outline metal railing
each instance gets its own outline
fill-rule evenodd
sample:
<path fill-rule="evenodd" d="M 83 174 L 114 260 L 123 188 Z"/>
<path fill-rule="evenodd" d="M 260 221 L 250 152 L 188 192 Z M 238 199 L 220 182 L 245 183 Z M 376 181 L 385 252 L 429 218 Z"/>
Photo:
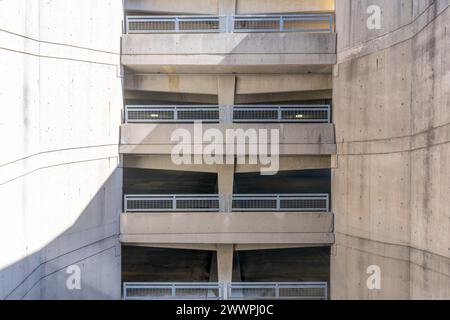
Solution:
<path fill-rule="evenodd" d="M 299 282 L 285 283 L 269 282 L 267 283 L 259 282 L 254 283 L 246 282 L 240 283 L 234 282 L 228 284 L 226 289 L 228 299 L 237 300 L 262 300 L 266 299 L 281 300 L 328 300 L 328 286 L 326 282 Z M 221 300 L 225 298 L 224 291 L 224 287 L 222 283 L 159 283 L 125 282 L 123 285 L 123 300 Z"/>
<path fill-rule="evenodd" d="M 246 33 L 259 32 L 333 32 L 334 28 L 334 14 L 288 14 L 286 15 L 245 15 L 223 16 L 127 16 L 125 23 L 125 32 L 129 34 L 136 33 L 216 33 L 225 32 L 231 33 L 246 32 Z"/>
<path fill-rule="evenodd" d="M 290 15 L 237 15 L 232 17 L 232 32 L 333 32 L 333 14 L 294 14 Z"/>
<path fill-rule="evenodd" d="M 238 212 L 251 211 L 255 212 L 264 211 L 283 211 L 306 212 L 329 212 L 329 194 L 293 194 L 271 195 L 253 195 L 247 194 L 245 195 L 233 195 L 232 203 L 233 211 Z"/>
<path fill-rule="evenodd" d="M 219 300 L 223 299 L 223 285 L 218 283 L 123 283 L 123 299 L 128 300 L 180 300 L 178 299 L 187 300 Z"/>
<path fill-rule="evenodd" d="M 270 195 L 250 195 L 252 194 L 238 195 L 236 194 L 232 196 L 232 211 L 237 212 L 281 211 L 304 212 L 329 212 L 329 194 L 292 194 Z M 124 195 L 124 212 L 219 212 L 219 195 Z"/>
<path fill-rule="evenodd" d="M 125 212 L 174 212 L 178 211 L 189 212 L 189 211 L 196 212 L 219 212 L 219 195 L 124 195 L 124 208 Z"/>
<path fill-rule="evenodd" d="M 239 105 L 229 106 L 207 105 L 127 105 L 125 108 L 125 123 L 161 123 L 188 122 L 200 121 L 210 123 L 216 123 L 220 121 L 220 108 L 222 107 L 231 109 L 232 115 L 232 121 L 236 123 L 254 123 L 258 122 L 267 123 L 277 123 L 281 122 L 286 123 L 330 123 L 331 119 L 331 109 L 330 105 Z"/>
<path fill-rule="evenodd" d="M 130 34 L 133 33 L 209 33 L 226 32 L 227 22 L 226 24 L 227 18 L 224 16 L 126 16 L 126 33 Z"/>
<path fill-rule="evenodd" d="M 330 105 L 235 105 L 233 108 L 233 122 L 285 122 L 308 123 L 330 123 L 331 119 L 330 112 Z"/>
<path fill-rule="evenodd" d="M 245 300 L 256 300 L 271 299 L 290 300 L 288 299 L 297 300 L 328 300 L 328 287 L 326 282 L 305 282 L 303 283 L 231 283 L 227 285 L 228 295 L 228 299 Z"/>
<path fill-rule="evenodd" d="M 209 105 L 182 106 L 176 105 L 127 105 L 125 108 L 125 123 L 152 123 L 175 122 L 192 122 L 196 121 L 209 122 L 219 122 L 219 106 Z"/>

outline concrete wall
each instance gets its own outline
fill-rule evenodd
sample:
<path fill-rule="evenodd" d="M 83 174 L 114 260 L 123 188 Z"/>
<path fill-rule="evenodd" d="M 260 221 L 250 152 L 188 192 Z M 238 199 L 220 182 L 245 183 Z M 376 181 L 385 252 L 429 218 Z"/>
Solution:
<path fill-rule="evenodd" d="M 5 0 L 0 2 L 0 106 L 1 110 L 0 129 L 1 144 L 0 161 L 0 290 L 0 299 L 101 298 L 120 298 L 120 248 L 118 240 L 118 221 L 121 208 L 121 174 L 118 165 L 118 150 L 120 115 L 122 104 L 122 88 L 120 74 L 120 44 L 122 12 L 122 0 Z M 66 267 L 74 264 L 81 268 L 81 290 L 66 290 Z"/>
<path fill-rule="evenodd" d="M 332 268 L 331 289 L 333 299 L 450 299 L 450 160 L 450 59 L 448 54 L 450 47 L 450 1 L 407 0 L 403 1 L 361 1 L 339 0 L 337 4 L 338 64 L 335 68 L 333 86 L 334 118 L 338 148 L 337 167 L 332 176 L 333 210 L 336 216 L 336 243 L 332 253 Z M 382 7 L 382 30 L 368 30 L 366 9 L 371 3 Z M 366 268 L 371 265 L 381 266 L 381 290 L 368 290 Z"/>

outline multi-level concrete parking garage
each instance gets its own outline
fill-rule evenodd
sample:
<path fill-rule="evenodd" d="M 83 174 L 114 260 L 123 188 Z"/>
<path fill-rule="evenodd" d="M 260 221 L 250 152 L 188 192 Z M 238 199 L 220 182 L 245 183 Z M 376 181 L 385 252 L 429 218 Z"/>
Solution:
<path fill-rule="evenodd" d="M 0 91 L 2 148 L 0 163 L 0 299 L 450 299 L 450 61 L 450 0 L 163 0 L 0 0 Z M 209 141 L 212 146 L 243 144 L 243 154 L 230 157 L 215 150 L 216 163 L 203 161 L 205 131 L 226 137 L 232 128 L 241 134 L 232 141 Z M 263 174 L 267 163 L 251 161 L 262 146 L 252 139 L 252 132 L 278 132 L 278 140 L 269 135 L 268 155 L 277 141 L 277 172 Z M 174 132 L 184 132 L 193 138 L 193 144 L 182 142 L 192 162 L 175 163 L 172 155 L 180 142 L 173 139 Z M 381 287 L 370 287 L 371 270 L 378 270 Z M 379 27 L 367 23 L 380 8 Z M 200 122 L 202 141 L 196 141 Z"/>

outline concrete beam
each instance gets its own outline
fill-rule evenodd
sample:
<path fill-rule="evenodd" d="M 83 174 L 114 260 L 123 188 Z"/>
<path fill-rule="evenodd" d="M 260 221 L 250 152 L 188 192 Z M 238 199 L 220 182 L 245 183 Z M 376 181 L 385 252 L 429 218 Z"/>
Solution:
<path fill-rule="evenodd" d="M 271 74 L 273 75 L 242 75 L 237 78 L 236 94 L 265 94 L 270 93 L 287 92 L 315 91 L 320 90 L 332 90 L 332 79 L 331 75 L 321 74 L 303 74 L 291 75 L 287 74 L 281 75 Z"/>
<path fill-rule="evenodd" d="M 332 89 L 332 78 L 331 74 L 299 74 L 293 75 L 268 74 L 264 75 L 236 75 L 235 94 L 240 95 L 263 94 L 303 92 L 320 91 Z M 125 75 L 125 90 L 176 93 L 200 94 L 209 95 L 218 95 L 218 75 L 194 74 L 190 75 L 186 74 L 148 74 L 144 75 Z"/>
<path fill-rule="evenodd" d="M 275 0 L 277 1 L 269 0 L 174 0 L 170 1 L 164 0 L 126 0 L 124 2 L 126 11 L 157 14 L 159 13 L 168 14 L 205 14 L 209 15 L 224 14 L 259 14 L 282 13 L 295 13 L 299 12 L 303 13 L 312 12 L 334 12 L 334 0 Z"/>
<path fill-rule="evenodd" d="M 298 12 L 305 13 L 312 12 L 316 13 L 327 12 L 334 12 L 335 8 L 335 0 L 282 0 L 239 0 L 238 3 L 237 10 L 238 14 L 260 14 L 283 13 L 294 13 Z"/>
<path fill-rule="evenodd" d="M 257 94 L 237 94 L 235 97 L 235 104 L 248 104 L 255 103 L 268 104 L 275 103 L 292 102 L 301 103 L 302 101 L 323 100 L 332 100 L 332 92 L 331 88 L 326 90 L 309 91 L 295 92 L 289 92 L 277 93 L 263 94 L 265 93 Z"/>
<path fill-rule="evenodd" d="M 199 172 L 218 173 L 220 165 L 209 165 L 205 164 L 199 165 L 192 164 L 192 165 L 187 164 L 177 165 L 172 162 L 170 155 L 140 155 L 128 154 L 123 156 L 122 164 L 124 168 L 132 168 L 156 170 L 186 171 L 193 172 Z M 292 156 L 280 157 L 279 166 L 279 171 L 308 170 L 333 168 L 332 161 L 330 156 Z M 261 172 L 261 165 L 240 164 L 236 164 L 234 169 L 235 173 Z"/>
<path fill-rule="evenodd" d="M 332 33 L 226 33 L 214 34 L 206 33 L 204 34 L 127 34 L 122 37 L 122 64 L 135 73 L 300 73 L 306 69 L 336 64 L 336 34 Z"/>
<path fill-rule="evenodd" d="M 213 75 L 170 75 L 149 74 L 145 75 L 125 75 L 124 88 L 125 90 L 146 91 L 158 92 L 197 94 L 214 95 L 218 95 L 217 76 Z"/>
<path fill-rule="evenodd" d="M 124 8 L 126 11 L 139 12 L 143 14 L 148 13 L 157 14 L 157 13 L 174 15 L 189 14 L 197 14 L 216 15 L 218 12 L 218 0 L 178 0 L 174 1 L 160 0 L 125 0 L 124 3 L 125 4 Z"/>
<path fill-rule="evenodd" d="M 225 135 L 226 129 L 235 129 L 239 128 L 243 130 L 254 129 L 278 129 L 280 136 L 279 147 L 280 151 L 280 155 L 328 155 L 335 154 L 336 148 L 334 137 L 334 128 L 332 124 L 233 124 L 229 125 L 207 124 L 203 124 L 204 132 L 210 128 L 218 129 Z M 192 138 L 194 135 L 194 124 L 129 124 L 122 126 L 120 153 L 148 154 L 171 154 L 174 146 L 178 144 L 170 139 L 172 132 L 180 127 L 190 132 Z M 245 149 L 248 155 L 249 150 L 247 142 Z M 226 150 L 226 145 L 221 145 L 224 151 Z"/>
<path fill-rule="evenodd" d="M 218 104 L 218 99 L 217 95 L 197 94 L 182 93 L 162 92 L 136 91 L 130 90 L 124 90 L 124 99 L 127 101 L 141 101 L 145 104 L 154 101 L 162 102 L 179 103 L 184 104 L 188 103 L 201 104 Z"/>
<path fill-rule="evenodd" d="M 235 104 L 243 104 L 258 103 L 265 104 L 291 102 L 300 103 L 303 101 L 322 100 L 332 100 L 332 90 L 320 90 L 318 91 L 290 92 L 279 93 L 261 94 L 235 95 Z M 161 101 L 166 101 L 170 103 L 179 103 L 184 104 L 188 103 L 203 104 L 218 104 L 218 95 L 196 94 L 163 92 L 138 91 L 125 90 L 124 95 L 124 99 L 128 101 L 132 100 L 137 101 L 144 101 L 141 103 L 148 103 L 154 101 L 163 102 Z"/>
<path fill-rule="evenodd" d="M 326 169 L 332 167 L 331 158 L 330 156 L 312 156 L 304 155 L 302 156 L 281 156 L 279 159 L 279 171 L 307 170 L 320 169 Z M 261 172 L 261 165 L 252 165 L 246 164 L 242 165 L 240 164 L 236 164 L 235 172 L 238 173 Z M 248 163 L 248 161 L 245 162 Z"/>
<path fill-rule="evenodd" d="M 154 248 L 177 249 L 193 250 L 206 251 L 212 251 L 216 252 L 219 246 L 223 246 L 224 245 L 212 244 L 190 243 L 126 243 L 127 246 L 147 247 Z M 322 244 L 316 244 L 318 245 L 310 244 L 268 244 L 263 243 L 259 244 L 238 244 L 234 245 L 234 251 L 243 251 L 266 250 L 281 249 L 300 248 L 304 248 L 319 247 L 324 245 Z M 217 262 L 213 264 L 217 269 Z"/>
<path fill-rule="evenodd" d="M 260 243 L 262 244 L 236 244 L 234 247 L 235 251 L 247 251 L 264 250 L 285 249 L 300 248 L 304 248 L 321 247 L 325 245 L 321 244 L 316 244 L 318 245 L 310 244 L 266 244 Z"/>
<path fill-rule="evenodd" d="M 334 242 L 333 227 L 333 214 L 327 213 L 263 212 L 242 213 L 238 212 L 228 213 L 207 213 L 196 212 L 192 213 L 135 213 L 129 214 L 125 213 L 121 215 L 121 243 L 146 244 L 158 243 L 176 244 L 180 243 L 199 244 L 311 244 L 330 244 Z"/>

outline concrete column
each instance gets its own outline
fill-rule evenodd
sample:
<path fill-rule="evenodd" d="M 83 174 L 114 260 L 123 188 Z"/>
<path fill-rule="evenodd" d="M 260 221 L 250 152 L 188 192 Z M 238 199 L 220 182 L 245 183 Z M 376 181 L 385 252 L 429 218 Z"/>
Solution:
<path fill-rule="evenodd" d="M 234 15 L 236 12 L 236 0 L 219 0 L 218 3 L 218 11 L 219 15 Z"/>
<path fill-rule="evenodd" d="M 224 285 L 224 298 L 227 299 L 228 297 L 228 292 L 227 287 L 230 282 L 232 282 L 233 264 L 233 260 L 234 244 L 217 244 L 217 253 L 218 281 Z"/>
<path fill-rule="evenodd" d="M 220 107 L 221 105 L 220 112 L 220 123 L 232 123 L 232 105 L 234 105 L 235 97 L 236 77 L 233 75 L 218 76 L 218 100 Z"/>
<path fill-rule="evenodd" d="M 225 16 L 221 20 L 221 29 L 226 30 L 228 31 L 226 32 L 231 32 L 231 27 L 232 21 L 231 16 L 235 15 L 236 13 L 236 1 L 238 0 L 218 0 L 218 14 L 221 16 Z"/>
<path fill-rule="evenodd" d="M 220 212 L 224 212 L 227 213 L 232 211 L 232 199 L 234 179 L 234 174 L 235 168 L 234 164 L 226 164 L 218 167 L 217 176 L 218 174 L 218 184 L 219 200 Z"/>

